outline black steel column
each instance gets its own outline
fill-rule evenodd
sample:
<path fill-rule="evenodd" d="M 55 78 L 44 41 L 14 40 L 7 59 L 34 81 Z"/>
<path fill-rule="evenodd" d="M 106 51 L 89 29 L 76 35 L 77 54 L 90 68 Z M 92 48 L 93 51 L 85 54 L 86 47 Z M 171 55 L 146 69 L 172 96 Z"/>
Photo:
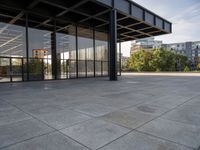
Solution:
<path fill-rule="evenodd" d="M 52 61 L 52 74 L 54 79 L 57 79 L 57 58 L 56 54 L 57 56 L 56 51 L 56 22 L 54 25 L 54 30 L 51 34 L 51 47 Z"/>
<path fill-rule="evenodd" d="M 114 9 L 112 9 L 110 15 L 110 44 L 109 63 L 110 61 L 109 66 L 109 77 L 111 81 L 116 81 L 117 79 L 117 11 Z"/>

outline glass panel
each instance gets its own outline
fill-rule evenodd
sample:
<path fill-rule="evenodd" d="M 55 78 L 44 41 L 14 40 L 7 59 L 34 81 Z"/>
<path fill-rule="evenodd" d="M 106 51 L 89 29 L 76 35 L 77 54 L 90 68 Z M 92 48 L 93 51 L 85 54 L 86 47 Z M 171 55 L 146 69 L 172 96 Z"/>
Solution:
<path fill-rule="evenodd" d="M 101 76 L 102 75 L 102 71 L 101 68 L 102 70 L 102 65 L 101 61 L 96 60 L 95 63 L 95 75 L 97 76 Z"/>
<path fill-rule="evenodd" d="M 87 77 L 93 77 L 94 75 L 94 61 L 92 60 L 87 60 Z"/>
<path fill-rule="evenodd" d="M 96 67 L 95 65 L 96 70 L 95 74 L 96 76 L 105 75 L 105 76 L 108 75 L 108 37 L 107 33 L 99 32 L 100 31 L 95 31 L 95 48 L 96 46 L 95 53 L 95 57 L 96 61 L 95 63 Z"/>
<path fill-rule="evenodd" d="M 44 58 L 44 79 L 46 80 L 53 79 L 52 72 L 52 59 L 48 58 Z"/>
<path fill-rule="evenodd" d="M 13 57 L 25 57 L 26 55 L 26 37 L 25 27 L 9 24 L 1 22 L 0 23 L 0 56 Z"/>
<path fill-rule="evenodd" d="M 58 59 L 57 62 L 57 71 L 58 79 L 64 79 L 68 78 L 68 66 L 67 61 L 69 60 L 65 59 Z"/>
<path fill-rule="evenodd" d="M 2 57 L 0 61 L 0 82 L 9 82 L 11 81 L 10 78 L 14 81 L 22 81 L 22 59 L 20 58 L 26 57 L 26 32 L 25 27 L 19 26 L 12 24 L 11 24 L 0 22 L 0 56 Z"/>
<path fill-rule="evenodd" d="M 81 77 L 89 77 L 94 76 L 94 56 L 93 39 L 93 30 L 85 28 L 79 27 L 78 28 L 78 76 Z"/>
<path fill-rule="evenodd" d="M 30 75 L 29 79 L 32 80 L 40 80 L 47 79 L 45 80 L 52 79 L 53 79 L 52 70 L 51 72 L 52 65 L 51 65 L 52 63 L 51 58 L 52 58 L 51 54 L 52 54 L 51 50 L 51 46 L 52 42 L 51 41 L 52 31 L 47 30 L 43 30 L 34 28 L 28 28 L 29 44 L 29 57 L 30 61 L 29 68 Z M 47 29 L 49 29 L 42 25 L 37 28 Z M 33 23 L 30 20 L 28 24 L 32 26 Z M 37 67 L 38 68 L 33 68 L 33 67 Z"/>
<path fill-rule="evenodd" d="M 108 62 L 107 61 L 103 61 L 102 66 L 103 69 L 102 70 L 103 76 L 108 76 Z"/>
<path fill-rule="evenodd" d="M 30 58 L 29 61 L 29 80 L 35 81 L 36 80 L 43 80 L 44 78 L 43 74 L 43 70 L 44 66 L 43 59 L 35 58 Z"/>
<path fill-rule="evenodd" d="M 24 81 L 27 81 L 27 59 L 25 58 L 23 58 L 23 68 L 24 72 L 23 77 L 24 77 Z"/>
<path fill-rule="evenodd" d="M 59 59 L 58 64 L 57 70 L 58 78 L 62 79 L 65 78 L 75 78 L 76 76 L 76 42 L 75 31 L 75 27 L 71 25 L 66 28 L 62 30 L 59 31 L 59 33 L 56 33 L 56 38 L 57 38 L 56 42 L 57 52 L 57 59 Z M 70 72 L 70 76 L 69 74 Z"/>
<path fill-rule="evenodd" d="M 120 45 L 121 44 L 117 43 L 117 75 L 120 75 L 120 73 L 119 66 L 120 68 L 119 63 L 119 57 Z"/>
<path fill-rule="evenodd" d="M 0 58 L 0 82 L 10 82 L 10 59 L 8 58 Z"/>
<path fill-rule="evenodd" d="M 23 70 L 22 66 L 23 68 L 22 63 L 22 58 L 13 58 L 11 59 L 12 69 L 12 81 L 22 81 L 22 74 L 23 76 L 22 71 L 23 73 L 22 69 Z"/>
<path fill-rule="evenodd" d="M 76 61 L 74 60 L 69 60 L 69 78 L 76 78 Z"/>
<path fill-rule="evenodd" d="M 86 61 L 84 60 L 78 60 L 78 77 L 86 77 Z"/>

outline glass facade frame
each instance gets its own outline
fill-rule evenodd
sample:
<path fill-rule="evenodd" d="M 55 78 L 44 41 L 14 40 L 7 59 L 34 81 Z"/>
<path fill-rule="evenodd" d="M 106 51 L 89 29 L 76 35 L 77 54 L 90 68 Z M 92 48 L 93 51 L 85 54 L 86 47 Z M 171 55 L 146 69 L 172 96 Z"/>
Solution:
<path fill-rule="evenodd" d="M 20 81 L 49 80 L 59 79 L 82 78 L 86 78 L 104 76 L 109 76 L 108 64 L 109 66 L 109 54 L 108 56 L 109 46 L 108 34 L 101 31 L 97 31 L 95 28 L 82 26 L 74 25 L 74 41 L 73 42 L 74 46 L 73 53 L 66 57 L 65 58 L 65 54 L 62 54 L 62 58 L 56 58 L 56 62 L 60 61 L 62 65 L 62 74 L 54 79 L 52 69 L 53 65 L 58 70 L 58 64 L 55 65 L 52 60 L 52 37 L 47 33 L 52 33 L 54 30 L 42 30 L 31 27 L 29 27 L 29 21 L 28 14 L 25 14 L 26 20 L 26 24 L 23 26 L 19 26 L 23 28 L 24 37 L 23 50 L 23 56 L 18 57 L 12 56 L 0 56 L 0 82 L 15 82 Z M 33 47 L 33 34 L 36 34 L 36 38 L 37 37 L 41 36 L 42 32 L 46 33 L 45 39 L 47 40 L 44 46 Z M 100 59 L 97 53 L 99 48 L 95 45 L 100 41 L 95 35 L 102 34 L 106 35 L 106 38 L 102 40 L 101 52 L 101 57 Z M 87 30 L 84 34 L 79 37 L 79 29 Z M 81 41 L 83 46 L 89 40 L 89 46 L 81 47 Z M 89 35 L 90 37 L 88 39 L 88 35 L 84 35 L 85 33 L 88 34 L 88 30 L 90 32 Z M 38 43 L 41 42 L 41 38 L 37 38 Z M 56 46 L 56 55 L 58 50 L 58 46 Z M 12 25 L 5 23 L 9 26 L 13 26 Z M 59 40 L 56 36 L 56 41 Z M 78 54 L 82 52 L 82 55 Z M 14 25 L 15 26 L 19 25 Z"/>

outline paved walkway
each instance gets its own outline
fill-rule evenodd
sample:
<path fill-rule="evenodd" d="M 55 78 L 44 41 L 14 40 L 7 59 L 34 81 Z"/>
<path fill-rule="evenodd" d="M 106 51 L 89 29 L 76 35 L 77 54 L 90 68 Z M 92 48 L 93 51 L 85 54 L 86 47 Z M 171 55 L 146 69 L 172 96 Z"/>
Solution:
<path fill-rule="evenodd" d="M 194 76 L 200 77 L 200 72 L 129 72 L 131 73 L 127 72 L 126 73 L 122 73 L 123 75 L 128 76 L 142 76 L 140 75 L 145 76 L 172 76 L 176 77 L 183 76 L 187 76 L 196 77 Z"/>
<path fill-rule="evenodd" d="M 118 82 L 109 82 L 106 78 L 88 79 L 82 79 L 63 81 L 56 81 L 36 82 L 9 84 L 0 84 L 0 149 L 5 150 L 100 150 L 194 150 L 200 146 L 200 77 L 180 77 L 158 76 L 129 76 L 120 77 Z"/>

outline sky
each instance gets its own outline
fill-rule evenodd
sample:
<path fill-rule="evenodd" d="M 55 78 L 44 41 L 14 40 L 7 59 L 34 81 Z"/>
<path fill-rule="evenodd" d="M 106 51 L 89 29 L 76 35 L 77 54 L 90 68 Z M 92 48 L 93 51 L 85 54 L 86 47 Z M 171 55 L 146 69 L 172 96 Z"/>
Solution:
<path fill-rule="evenodd" d="M 152 11 L 162 17 L 172 22 L 172 34 L 171 34 L 160 36 L 155 37 L 155 40 L 162 40 L 164 44 L 165 43 L 174 43 L 178 42 L 195 41 L 200 41 L 200 0 L 132 0 L 135 2 Z M 124 56 L 129 56 L 131 42 L 126 42 L 122 44 L 122 52 Z"/>

